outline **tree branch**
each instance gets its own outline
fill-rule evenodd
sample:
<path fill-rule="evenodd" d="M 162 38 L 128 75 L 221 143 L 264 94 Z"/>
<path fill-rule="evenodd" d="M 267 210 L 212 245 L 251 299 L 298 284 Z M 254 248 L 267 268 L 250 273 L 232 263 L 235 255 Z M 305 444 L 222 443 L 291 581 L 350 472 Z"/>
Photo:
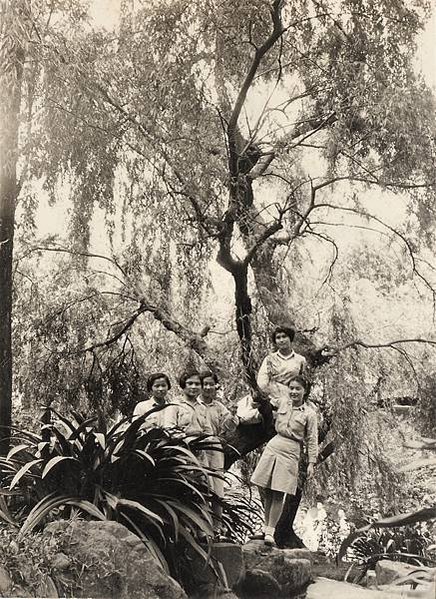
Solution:
<path fill-rule="evenodd" d="M 107 261 L 114 265 L 123 275 L 127 279 L 128 279 L 127 275 L 123 268 L 120 265 L 115 258 L 111 258 L 107 256 L 90 252 L 86 252 L 78 250 L 71 250 L 66 248 L 56 247 L 35 246 L 31 246 L 30 249 L 32 251 L 44 251 L 64 253 L 84 257 L 102 259 Z"/>
<path fill-rule="evenodd" d="M 335 350 L 335 355 L 340 352 L 353 347 L 358 346 L 368 349 L 373 349 L 392 348 L 399 345 L 404 344 L 416 343 L 425 344 L 431 345 L 436 347 L 436 340 L 425 339 L 421 338 L 407 338 L 403 339 L 395 340 L 383 343 L 371 343 L 358 339 L 346 344 Z"/>
<path fill-rule="evenodd" d="M 262 59 L 286 30 L 282 25 L 281 18 L 282 0 L 274 0 L 271 13 L 273 25 L 273 29 L 270 35 L 261 46 L 255 49 L 254 57 L 248 72 L 238 94 L 234 107 L 227 126 L 227 134 L 229 146 L 229 167 L 231 176 L 237 176 L 237 162 L 238 154 L 236 146 L 236 134 L 239 117 L 246 98 Z"/>
<path fill-rule="evenodd" d="M 345 207 L 337 206 L 333 204 L 324 202 L 324 203 L 318 204 L 313 208 L 329 208 L 353 213 L 365 218 L 372 220 L 380 224 L 395 235 L 402 240 L 406 248 L 410 258 L 412 266 L 412 272 L 421 279 L 427 288 L 431 291 L 433 300 L 433 311 L 435 314 L 436 306 L 436 291 L 426 278 L 417 270 L 415 256 L 409 241 L 405 236 L 393 227 L 384 222 L 383 220 L 370 213 L 350 207 Z"/>

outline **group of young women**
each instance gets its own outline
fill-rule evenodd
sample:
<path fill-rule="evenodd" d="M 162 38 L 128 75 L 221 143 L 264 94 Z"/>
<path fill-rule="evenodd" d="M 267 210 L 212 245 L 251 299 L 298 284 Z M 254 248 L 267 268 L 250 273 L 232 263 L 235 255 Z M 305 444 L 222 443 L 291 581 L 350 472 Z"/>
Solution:
<path fill-rule="evenodd" d="M 268 396 L 273 409 L 276 434 L 267 444 L 253 473 L 251 481 L 261 489 L 264 505 L 264 526 L 261 535 L 266 545 L 274 545 L 275 527 L 281 515 L 285 494 L 295 494 L 297 488 L 299 459 L 304 443 L 308 454 L 308 477 L 312 476 L 317 456 L 317 418 L 315 410 L 305 402 L 310 388 L 306 375 L 307 366 L 305 358 L 293 351 L 292 344 L 295 333 L 291 328 L 277 327 L 271 337 L 276 350 L 266 356 L 260 368 L 257 379 L 259 388 Z M 190 435 L 202 434 L 209 435 L 215 443 L 220 444 L 220 438 L 226 431 L 252 422 L 251 418 L 258 405 L 252 400 L 250 407 L 251 416 L 246 418 L 246 411 L 238 408 L 235 415 L 221 402 L 217 399 L 218 379 L 215 373 L 191 371 L 181 375 L 179 382 L 183 395 L 173 403 L 167 402 L 167 395 L 172 386 L 168 377 L 165 373 L 156 373 L 150 376 L 147 383 L 147 390 L 151 393 L 151 398 L 136 405 L 133 416 L 138 417 L 156 408 L 166 408 L 152 412 L 146 420 L 146 427 L 178 428 Z M 204 452 L 201 461 L 207 466 L 219 471 L 224 467 L 224 455 L 222 451 L 212 449 Z M 224 492 L 222 478 L 210 477 L 210 483 L 217 496 L 222 497 Z M 219 508 L 215 506 L 215 515 L 218 524 L 221 515 Z"/>

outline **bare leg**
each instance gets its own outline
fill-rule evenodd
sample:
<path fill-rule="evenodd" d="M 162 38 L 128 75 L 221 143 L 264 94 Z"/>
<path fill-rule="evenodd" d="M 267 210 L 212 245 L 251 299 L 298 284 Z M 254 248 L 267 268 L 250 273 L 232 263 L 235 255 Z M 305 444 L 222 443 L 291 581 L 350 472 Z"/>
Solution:
<path fill-rule="evenodd" d="M 270 528 L 275 529 L 277 523 L 281 515 L 283 508 L 283 503 L 284 493 L 279 491 L 271 491 L 272 497 L 271 506 L 270 506 L 268 522 L 267 524 Z"/>
<path fill-rule="evenodd" d="M 264 527 L 270 526 L 269 525 L 270 514 L 272 503 L 273 495 L 273 491 L 269 489 L 263 489 L 264 503 Z"/>
<path fill-rule="evenodd" d="M 268 511 L 265 511 L 265 544 L 269 546 L 274 545 L 274 539 L 275 527 L 280 517 L 283 507 L 283 500 L 284 494 L 281 492 L 269 490 L 269 507 Z"/>

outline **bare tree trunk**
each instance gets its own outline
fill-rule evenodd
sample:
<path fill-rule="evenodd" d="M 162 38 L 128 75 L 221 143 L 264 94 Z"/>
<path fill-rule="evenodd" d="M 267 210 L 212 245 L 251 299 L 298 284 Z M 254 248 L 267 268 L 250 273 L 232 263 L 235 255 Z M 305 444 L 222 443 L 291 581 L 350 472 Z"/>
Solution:
<path fill-rule="evenodd" d="M 15 2 L 14 8 L 10 2 L 0 3 L 0 85 L 2 95 L 0 113 L 0 427 L 0 453 L 5 453 L 8 448 L 8 439 L 11 422 L 12 388 L 12 353 L 11 334 L 12 312 L 12 271 L 15 207 L 18 193 L 17 174 L 19 115 L 20 109 L 24 54 L 22 41 L 19 37 L 17 22 L 25 8 L 25 2 Z"/>
<path fill-rule="evenodd" d="M 235 290 L 236 322 L 236 326 L 241 345 L 241 355 L 247 379 L 251 387 L 256 389 L 257 387 L 255 370 L 253 366 L 252 353 L 252 328 L 251 324 L 252 304 L 248 289 L 248 278 L 247 267 L 241 263 L 234 274 Z"/>

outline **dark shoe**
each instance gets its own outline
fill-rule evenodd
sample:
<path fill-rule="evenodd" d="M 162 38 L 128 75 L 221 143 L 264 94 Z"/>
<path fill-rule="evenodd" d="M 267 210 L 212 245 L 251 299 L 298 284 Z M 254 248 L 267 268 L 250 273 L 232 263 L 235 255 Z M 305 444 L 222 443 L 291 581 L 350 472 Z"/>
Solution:
<path fill-rule="evenodd" d="M 284 549 L 304 549 L 308 550 L 308 547 L 305 546 L 303 542 L 299 537 L 295 535 L 286 541 L 277 543 L 277 547 Z"/>

